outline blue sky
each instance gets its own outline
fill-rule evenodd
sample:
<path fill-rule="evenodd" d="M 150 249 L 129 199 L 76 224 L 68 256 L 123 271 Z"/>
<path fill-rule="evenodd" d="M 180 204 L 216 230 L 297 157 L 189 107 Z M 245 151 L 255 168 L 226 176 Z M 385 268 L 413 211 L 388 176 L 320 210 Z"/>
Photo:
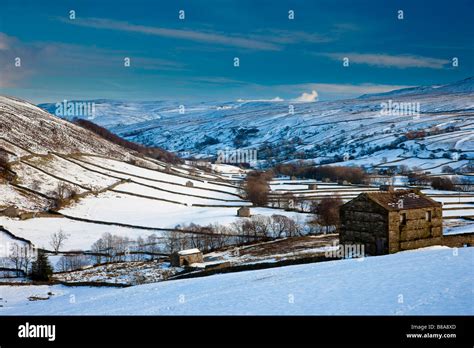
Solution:
<path fill-rule="evenodd" d="M 73 1 L 36 1 L 2 0 L 0 19 L 0 93 L 25 98 L 34 102 L 52 102 L 60 100 L 105 98 L 135 100 L 159 100 L 194 101 L 250 99 L 295 98 L 315 90 L 321 100 L 344 98 L 408 86 L 449 83 L 474 75 L 474 27 L 472 20 L 474 1 L 468 0 L 433 1 L 409 0 L 313 0 L 291 0 L 270 1 L 260 0 L 120 1 L 79 0 Z M 178 10 L 185 10 L 185 20 L 178 19 Z M 452 67 L 452 57 L 459 58 L 459 67 Z M 124 67 L 124 57 L 130 57 L 131 67 Z M 288 19 L 288 10 L 294 10 L 295 19 Z M 234 57 L 240 58 L 240 67 L 234 67 Z M 343 57 L 349 58 L 349 67 L 343 67 Z M 404 20 L 398 20 L 398 10 L 403 10 Z M 21 58 L 21 67 L 14 66 L 16 57 Z M 77 18 L 69 19 L 70 10 L 74 10 Z"/>

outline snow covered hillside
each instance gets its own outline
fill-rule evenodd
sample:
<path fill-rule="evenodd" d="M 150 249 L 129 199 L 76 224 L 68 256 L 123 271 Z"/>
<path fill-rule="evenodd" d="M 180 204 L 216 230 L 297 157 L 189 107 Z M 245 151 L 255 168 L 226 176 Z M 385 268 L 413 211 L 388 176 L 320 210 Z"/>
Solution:
<path fill-rule="evenodd" d="M 318 162 L 356 161 L 360 165 L 396 165 L 421 166 L 433 172 L 441 171 L 443 164 L 456 168 L 461 167 L 474 157 L 474 132 L 471 121 L 474 115 L 474 78 L 469 78 L 449 85 L 421 87 L 364 96 L 354 99 L 328 102 L 296 103 L 283 101 L 267 102 L 238 102 L 185 105 L 181 112 L 178 106 L 159 102 L 134 103 L 130 108 L 130 103 L 99 100 L 100 110 L 94 120 L 127 139 L 148 145 L 158 146 L 186 155 L 217 157 L 218 152 L 227 149 L 258 149 L 257 159 L 283 161 L 299 159 L 312 159 Z M 43 104 L 42 107 L 54 112 L 54 104 Z M 390 104 L 390 110 L 383 106 Z"/>
<path fill-rule="evenodd" d="M 35 106 L 27 102 L 15 98 L 0 96 L 0 147 L 4 148 L 10 152 L 14 159 L 20 156 L 25 156 L 33 153 L 40 154 L 46 154 L 51 151 L 62 153 L 72 153 L 76 152 L 91 153 L 121 158 L 124 158 L 129 151 L 122 148 L 101 138 L 93 133 L 71 123 L 54 116 Z"/>
<path fill-rule="evenodd" d="M 61 231 L 69 236 L 60 251 L 86 250 L 106 232 L 133 239 L 144 238 L 155 235 L 159 238 L 168 232 L 192 223 L 204 226 L 212 224 L 228 225 L 238 220 L 237 209 L 242 206 L 250 206 L 250 202 L 244 199 L 237 183 L 211 168 L 199 168 L 186 164 L 172 164 L 146 157 L 103 139 L 91 132 L 45 112 L 27 102 L 0 96 L 0 147 L 2 156 L 7 155 L 9 178 L 0 177 L 0 224 L 16 237 L 25 239 L 38 247 L 49 248 L 51 234 Z M 253 213 L 270 216 L 276 213 L 305 220 L 307 214 L 261 207 L 253 209 Z M 2 212 L 15 207 L 13 216 Z M 11 239 L 0 232 L 0 238 Z M 187 234 L 179 230 L 180 235 Z"/>
<path fill-rule="evenodd" d="M 474 293 L 472 285 L 474 260 L 474 248 L 453 249 L 444 247 L 433 247 L 383 256 L 325 262 L 254 271 L 217 275 L 201 278 L 178 280 L 130 287 L 126 289 L 52 286 L 0 286 L 1 307 L 1 315 L 474 315 Z M 34 295 L 50 299 L 32 302 L 26 299 Z"/>

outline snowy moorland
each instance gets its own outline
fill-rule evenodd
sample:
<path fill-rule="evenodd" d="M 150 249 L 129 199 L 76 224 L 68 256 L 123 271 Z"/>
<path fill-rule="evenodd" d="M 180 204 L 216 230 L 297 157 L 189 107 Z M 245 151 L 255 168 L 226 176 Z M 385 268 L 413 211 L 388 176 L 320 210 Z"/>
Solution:
<path fill-rule="evenodd" d="M 406 165 L 438 173 L 445 164 L 455 169 L 465 165 L 468 159 L 474 158 L 474 135 L 472 125 L 474 106 L 474 78 L 469 78 L 446 86 L 412 88 L 365 96 L 353 99 L 327 102 L 295 103 L 283 101 L 255 102 L 202 103 L 187 105 L 181 112 L 176 103 L 168 103 L 163 101 L 136 103 L 121 101 L 98 100 L 95 115 L 89 119 L 108 128 L 118 135 L 143 144 L 157 146 L 189 156 L 189 155 L 216 158 L 221 150 L 243 149 L 257 150 L 258 161 L 275 160 L 279 162 L 301 159 L 335 163 L 345 161 L 349 164 L 372 166 L 389 165 Z M 41 104 L 43 108 L 54 114 L 55 104 Z M 394 106 L 387 113 L 383 106 L 389 103 Z"/>

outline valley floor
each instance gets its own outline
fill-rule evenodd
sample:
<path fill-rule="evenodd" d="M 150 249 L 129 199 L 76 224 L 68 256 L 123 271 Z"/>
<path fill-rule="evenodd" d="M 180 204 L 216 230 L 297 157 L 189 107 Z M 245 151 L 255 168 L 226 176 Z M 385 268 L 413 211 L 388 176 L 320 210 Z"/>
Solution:
<path fill-rule="evenodd" d="M 474 247 L 462 248 L 433 247 L 383 256 L 342 260 L 228 274 L 223 274 L 200 278 L 169 281 L 120 289 L 115 288 L 67 287 L 61 285 L 47 286 L 0 286 L 0 315 L 474 315 L 474 290 L 472 284 L 474 273 Z M 46 300 L 28 301 L 29 296 L 50 297 Z"/>

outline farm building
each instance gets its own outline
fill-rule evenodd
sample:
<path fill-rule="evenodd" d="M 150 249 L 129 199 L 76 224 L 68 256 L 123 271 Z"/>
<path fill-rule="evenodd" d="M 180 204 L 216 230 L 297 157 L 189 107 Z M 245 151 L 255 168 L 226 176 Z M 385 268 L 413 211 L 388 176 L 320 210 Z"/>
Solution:
<path fill-rule="evenodd" d="M 14 206 L 9 206 L 9 207 L 3 210 L 0 210 L 0 216 L 4 216 L 13 218 L 18 217 L 19 217 L 20 213 L 18 207 Z"/>
<path fill-rule="evenodd" d="M 392 192 L 390 191 L 395 191 L 395 187 L 393 185 L 383 184 L 384 185 L 380 185 L 379 189 L 381 190 L 379 191 L 387 191 Z"/>
<path fill-rule="evenodd" d="M 185 187 L 194 187 L 194 185 L 192 181 L 187 181 L 185 185 L 187 186 Z"/>
<path fill-rule="evenodd" d="M 318 187 L 317 184 L 311 183 L 312 184 L 308 184 L 308 189 L 311 190 L 317 190 Z"/>
<path fill-rule="evenodd" d="M 377 255 L 397 252 L 403 250 L 414 249 L 442 243 L 442 204 L 431 199 L 416 190 L 397 190 L 399 191 L 371 192 L 362 193 L 357 197 L 343 205 L 340 210 L 341 220 L 340 244 L 363 244 L 365 248 L 365 253 L 371 255 Z"/>
<path fill-rule="evenodd" d="M 171 254 L 170 257 L 171 266 L 176 267 L 188 266 L 194 263 L 202 263 L 203 261 L 203 256 L 202 252 L 198 249 L 194 248 L 196 249 L 190 249 L 178 251 Z"/>
<path fill-rule="evenodd" d="M 251 213 L 250 215 L 250 209 L 247 207 L 242 207 L 238 209 L 237 214 L 238 217 L 250 217 Z"/>

